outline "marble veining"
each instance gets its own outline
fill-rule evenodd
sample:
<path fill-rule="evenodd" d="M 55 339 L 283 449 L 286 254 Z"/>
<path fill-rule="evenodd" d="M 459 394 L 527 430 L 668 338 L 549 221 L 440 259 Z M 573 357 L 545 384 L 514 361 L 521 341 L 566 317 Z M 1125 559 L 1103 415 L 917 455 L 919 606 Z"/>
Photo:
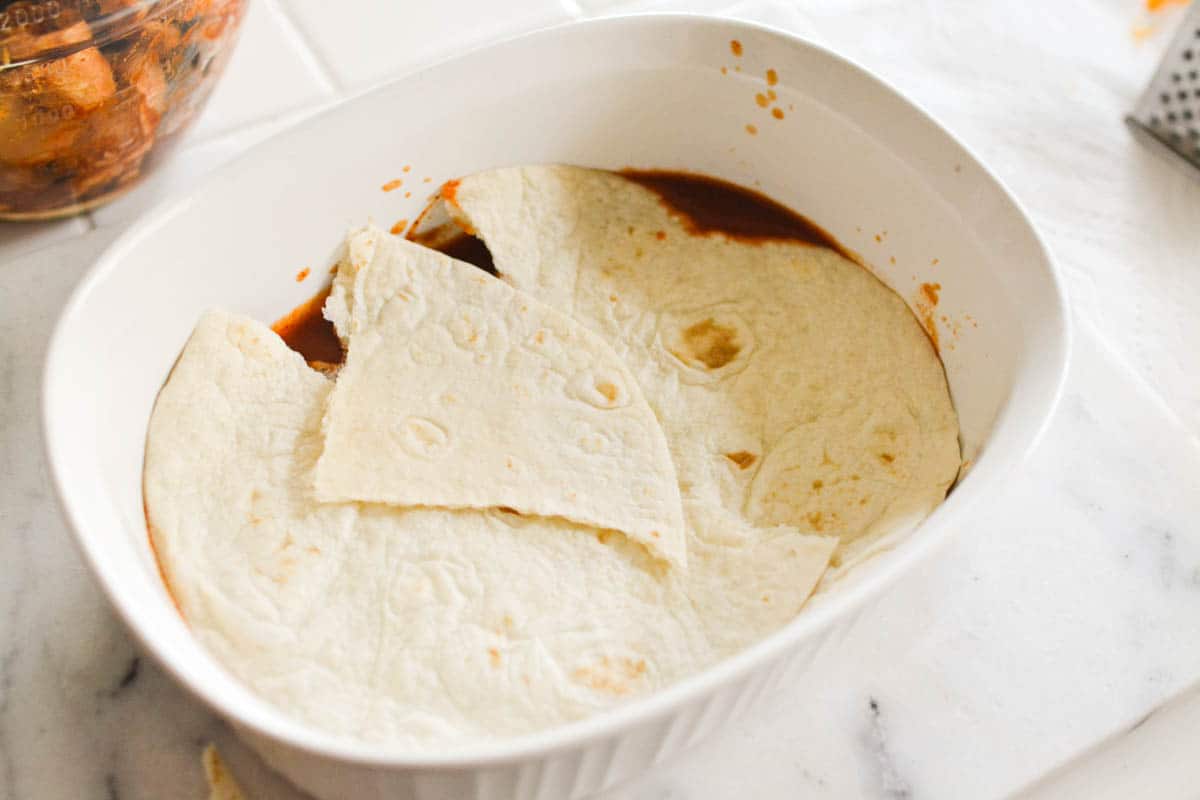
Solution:
<path fill-rule="evenodd" d="M 869 757 L 875 768 L 879 796 L 891 800 L 911 800 L 913 793 L 906 779 L 900 775 L 894 759 L 889 750 L 886 731 L 879 702 L 874 696 L 868 700 L 868 728 L 864 738 Z"/>

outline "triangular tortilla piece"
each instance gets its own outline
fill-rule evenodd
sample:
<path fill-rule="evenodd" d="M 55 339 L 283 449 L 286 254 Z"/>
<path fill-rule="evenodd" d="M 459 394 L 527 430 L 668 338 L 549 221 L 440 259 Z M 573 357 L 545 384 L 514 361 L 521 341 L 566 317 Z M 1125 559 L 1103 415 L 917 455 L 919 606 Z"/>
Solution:
<path fill-rule="evenodd" d="M 371 227 L 352 233 L 326 311 L 348 343 L 347 360 L 338 377 L 323 423 L 325 442 L 315 473 L 316 497 L 323 502 L 355 501 L 444 508 L 511 508 L 523 514 L 561 518 L 597 528 L 617 530 L 675 567 L 686 564 L 685 534 L 676 477 L 663 432 L 630 371 L 605 341 L 573 320 L 474 267 Z"/>

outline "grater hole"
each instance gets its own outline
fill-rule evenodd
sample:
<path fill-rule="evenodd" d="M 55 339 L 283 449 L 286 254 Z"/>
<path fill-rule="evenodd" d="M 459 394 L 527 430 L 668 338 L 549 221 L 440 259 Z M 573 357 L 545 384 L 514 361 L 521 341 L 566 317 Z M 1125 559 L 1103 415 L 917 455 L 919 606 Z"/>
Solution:
<path fill-rule="evenodd" d="M 1194 56 L 1194 51 L 1190 49 L 1184 51 L 1182 55 L 1185 60 L 1191 61 Z"/>
<path fill-rule="evenodd" d="M 1165 92 L 1160 95 L 1160 99 L 1162 103 L 1167 104 L 1171 103 L 1171 95 Z"/>
<path fill-rule="evenodd" d="M 1178 73 L 1172 73 L 1171 80 L 1176 83 L 1180 82 L 1182 80 L 1182 76 Z"/>
<path fill-rule="evenodd" d="M 1175 123 L 1178 121 L 1178 117 L 1176 113 L 1172 111 L 1167 113 L 1166 118 L 1168 123 Z"/>
<path fill-rule="evenodd" d="M 1193 69 L 1188 72 L 1188 79 L 1195 81 L 1200 74 L 1197 70 Z"/>
<path fill-rule="evenodd" d="M 1188 94 L 1186 90 L 1182 90 L 1177 93 L 1177 98 L 1182 101 L 1188 100 Z"/>
<path fill-rule="evenodd" d="M 1194 90 L 1193 94 L 1195 98 L 1200 99 L 1200 89 L 1196 89 L 1198 90 Z"/>
<path fill-rule="evenodd" d="M 1190 109 L 1183 111 L 1182 116 L 1185 121 L 1191 121 L 1193 118 L 1193 113 Z"/>
<path fill-rule="evenodd" d="M 1194 128 L 1189 128 L 1188 134 L 1191 139 L 1195 141 L 1200 139 L 1200 129 Z"/>
<path fill-rule="evenodd" d="M 1161 126 L 1162 122 L 1161 118 L 1157 115 L 1151 115 L 1149 122 L 1152 127 L 1157 127 Z"/>

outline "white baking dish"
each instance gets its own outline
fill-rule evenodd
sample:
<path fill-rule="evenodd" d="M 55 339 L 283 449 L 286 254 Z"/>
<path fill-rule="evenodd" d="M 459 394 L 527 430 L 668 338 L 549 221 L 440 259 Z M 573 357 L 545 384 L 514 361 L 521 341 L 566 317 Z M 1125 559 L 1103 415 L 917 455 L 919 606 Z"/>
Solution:
<path fill-rule="evenodd" d="M 1052 411 L 1065 369 L 1069 336 L 1061 286 L 1045 248 L 1016 202 L 955 138 L 870 73 L 819 47 L 773 30 L 728 20 L 672 15 L 617 18 L 543 31 L 467 54 L 369 93 L 266 143 L 218 172 L 198 189 L 151 212 L 116 242 L 85 277 L 63 313 L 46 361 L 44 422 L 49 461 L 63 506 L 89 563 L 123 619 L 173 675 L 233 723 L 275 767 L 320 798 L 568 798 L 594 791 L 663 760 L 777 690 L 805 691 L 797 677 L 820 647 L 834 646 L 869 597 L 926 557 L 952 532 L 972 524 L 969 510 L 1026 456 Z M 902 545 L 870 561 L 786 628 L 727 662 L 660 693 L 567 727 L 445 755 L 415 757 L 332 738 L 291 721 L 235 682 L 192 638 L 162 586 L 147 539 L 140 492 L 144 434 L 154 397 L 202 309 L 218 306 L 271 321 L 314 293 L 325 276 L 323 260 L 347 229 L 370 218 L 386 226 L 415 214 L 444 179 L 498 165 L 556 161 L 611 167 L 685 168 L 751 185 L 807 215 L 856 252 L 892 287 L 935 321 L 971 467 L 946 502 Z M 940 302 L 933 310 L 919 303 L 921 283 L 940 284 Z M 754 99 L 770 88 L 785 118 L 777 120 Z M 405 183 L 393 192 L 379 188 L 394 177 Z M 312 267 L 315 276 L 297 283 L 296 273 Z M 779 84 L 767 87 L 766 70 L 775 69 Z"/>

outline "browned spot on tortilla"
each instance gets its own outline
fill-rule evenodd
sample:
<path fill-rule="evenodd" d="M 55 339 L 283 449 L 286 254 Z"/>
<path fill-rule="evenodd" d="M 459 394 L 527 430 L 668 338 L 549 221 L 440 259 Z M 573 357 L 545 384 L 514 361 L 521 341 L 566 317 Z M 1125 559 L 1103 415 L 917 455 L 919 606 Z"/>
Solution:
<path fill-rule="evenodd" d="M 781 108 L 776 107 L 772 109 L 772 115 L 775 119 L 780 120 L 784 119 L 785 115 Z"/>
<path fill-rule="evenodd" d="M 382 185 L 381 189 L 385 192 L 390 192 L 400 187 L 403 182 L 401 179 L 394 179 Z"/>
<path fill-rule="evenodd" d="M 488 649 L 489 659 L 492 667 L 499 667 L 501 663 L 501 657 L 497 648 L 492 647 Z"/>
<path fill-rule="evenodd" d="M 735 57 L 741 57 L 744 51 L 743 46 L 739 40 L 734 39 L 730 41 L 730 50 Z"/>
<path fill-rule="evenodd" d="M 756 126 L 752 124 L 747 124 L 744 129 L 751 135 L 756 135 L 758 131 Z"/>
<path fill-rule="evenodd" d="M 394 235 L 399 235 L 404 232 L 408 225 L 408 219 L 403 218 L 394 223 L 389 232 Z"/>
<path fill-rule="evenodd" d="M 819 532 L 823 530 L 825 522 L 822 512 L 818 511 L 807 513 L 806 519 L 812 529 Z"/>
<path fill-rule="evenodd" d="M 545 339 L 545 334 L 544 330 L 538 330 L 534 337 L 536 343 L 540 344 L 544 343 Z"/>
<path fill-rule="evenodd" d="M 506 506 L 498 506 L 496 509 L 504 513 L 520 516 L 520 512 L 513 508 Z"/>
<path fill-rule="evenodd" d="M 667 235 L 665 231 L 660 230 L 655 233 L 655 238 L 660 241 L 665 240 Z"/>
<path fill-rule="evenodd" d="M 725 457 L 739 467 L 739 469 L 745 470 L 754 464 L 757 458 L 755 454 L 745 451 L 736 451 L 738 452 L 726 453 Z"/>
<path fill-rule="evenodd" d="M 920 288 L 922 294 L 931 305 L 937 305 L 939 301 L 939 293 L 941 289 L 940 283 L 923 283 Z"/>
<path fill-rule="evenodd" d="M 811 485 L 813 490 L 818 491 L 823 488 L 823 481 L 819 480 L 814 480 Z"/>
<path fill-rule="evenodd" d="M 837 464 L 833 461 L 829 455 L 827 450 L 823 450 L 823 453 L 821 465 L 824 466 L 837 466 Z"/>
<path fill-rule="evenodd" d="M 766 72 L 766 76 L 767 82 L 769 86 L 775 86 L 778 82 L 778 75 L 775 69 L 768 69 Z"/>
<path fill-rule="evenodd" d="M 890 464 L 894 462 L 896 458 L 894 454 L 888 453 L 881 453 L 880 456 L 880 460 L 885 463 Z"/>
<path fill-rule="evenodd" d="M 772 101 L 777 100 L 777 94 L 773 89 L 769 89 L 767 93 L 767 97 Z"/>
<path fill-rule="evenodd" d="M 717 369 L 730 363 L 740 352 L 741 346 L 737 341 L 737 333 L 735 329 L 717 324 L 714 319 L 709 318 L 690 326 L 683 331 L 683 345 L 686 349 L 686 354 L 674 353 L 686 362 L 699 361 L 709 369 Z"/>
<path fill-rule="evenodd" d="M 657 538 L 661 538 L 661 536 L 659 532 L 655 530 L 654 530 L 650 532 L 650 536 L 657 539 Z"/>
<path fill-rule="evenodd" d="M 607 381 L 603 381 L 596 384 L 595 389 L 611 403 L 616 401 L 618 394 L 618 388 L 612 383 Z"/>
<path fill-rule="evenodd" d="M 766 95 L 758 92 L 755 96 L 755 101 L 758 106 L 765 108 L 769 105 L 770 101 Z"/>
<path fill-rule="evenodd" d="M 623 695 L 631 691 L 633 682 L 646 673 L 647 667 L 644 659 L 635 660 L 627 657 L 611 658 L 605 655 L 594 666 L 580 667 L 573 671 L 572 679 L 596 691 L 614 695 Z"/>
<path fill-rule="evenodd" d="M 407 173 L 411 171 L 411 165 L 406 165 L 402 167 L 402 172 Z"/>
<path fill-rule="evenodd" d="M 302 282 L 309 276 L 311 272 L 311 268 L 305 267 L 296 274 L 295 278 L 296 282 Z"/>
<path fill-rule="evenodd" d="M 314 555 L 318 555 L 322 552 L 319 547 L 310 545 L 306 549 L 307 552 Z"/>

